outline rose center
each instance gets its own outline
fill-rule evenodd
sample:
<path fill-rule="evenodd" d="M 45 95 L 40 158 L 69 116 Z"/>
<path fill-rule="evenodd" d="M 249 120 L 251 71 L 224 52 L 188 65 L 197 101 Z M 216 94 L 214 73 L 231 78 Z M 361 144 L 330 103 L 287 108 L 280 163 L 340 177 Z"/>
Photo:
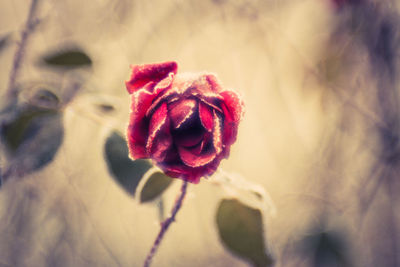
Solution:
<path fill-rule="evenodd" d="M 200 120 L 198 116 L 193 116 L 193 118 L 180 128 L 178 129 L 173 130 L 173 135 L 175 144 L 179 146 L 190 147 L 194 146 L 200 143 L 202 140 L 204 136 L 204 129 L 201 124 Z"/>

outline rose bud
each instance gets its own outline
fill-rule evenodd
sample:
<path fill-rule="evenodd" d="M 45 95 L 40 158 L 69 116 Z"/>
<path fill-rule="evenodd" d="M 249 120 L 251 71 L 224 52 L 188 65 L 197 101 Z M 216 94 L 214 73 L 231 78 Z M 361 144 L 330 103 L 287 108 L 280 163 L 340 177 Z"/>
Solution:
<path fill-rule="evenodd" d="M 149 158 L 169 176 L 186 180 L 193 183 L 198 183 L 201 177 L 213 174 L 219 165 L 221 160 L 229 156 L 230 147 L 236 140 L 238 125 L 243 115 L 244 105 L 238 94 L 233 91 L 223 89 L 214 74 L 204 73 L 193 74 L 189 73 L 177 74 L 177 62 L 172 62 L 158 63 L 132 66 L 132 74 L 130 80 L 126 82 L 127 91 L 132 95 L 132 101 L 129 125 L 127 131 L 127 140 L 131 159 Z"/>

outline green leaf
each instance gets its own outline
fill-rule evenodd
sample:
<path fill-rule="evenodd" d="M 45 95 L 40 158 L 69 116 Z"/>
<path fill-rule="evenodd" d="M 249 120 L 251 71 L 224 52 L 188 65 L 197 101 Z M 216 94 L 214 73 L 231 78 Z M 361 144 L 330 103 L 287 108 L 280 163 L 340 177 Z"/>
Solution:
<path fill-rule="evenodd" d="M 236 255 L 250 261 L 255 266 L 272 266 L 273 262 L 271 256 L 266 254 L 266 248 L 264 240 L 262 216 L 260 210 L 249 207 L 235 199 L 225 199 L 221 201 L 217 211 L 216 220 L 220 238 L 226 248 Z"/>
<path fill-rule="evenodd" d="M 7 47 L 10 42 L 10 38 L 11 34 L 6 34 L 0 37 L 0 52 Z"/>
<path fill-rule="evenodd" d="M 105 145 L 105 149 L 104 153 L 105 159 L 107 163 L 108 168 L 113 177 L 125 190 L 125 191 L 131 195 L 134 195 L 137 186 L 145 173 L 152 167 L 151 163 L 147 160 L 133 160 L 128 157 L 129 152 L 126 140 L 120 133 L 114 131 L 107 139 Z"/>
<path fill-rule="evenodd" d="M 2 125 L 0 134 L 1 138 L 7 149 L 7 155 L 10 159 L 9 174 L 14 174 L 23 175 L 39 169 L 43 167 L 52 161 L 61 144 L 63 139 L 64 131 L 62 120 L 62 113 L 57 110 L 31 106 L 18 109 L 16 116 L 11 120 Z"/>
<path fill-rule="evenodd" d="M 107 113 L 111 113 L 111 112 L 115 111 L 115 107 L 114 106 L 109 104 L 105 104 L 103 103 L 104 104 L 100 104 L 99 103 L 98 108 L 101 112 Z"/>
<path fill-rule="evenodd" d="M 317 267 L 344 266 L 350 266 L 347 254 L 346 253 L 347 249 L 345 240 L 338 232 L 328 231 L 321 231 L 317 229 L 314 233 L 311 234 L 304 238 L 300 244 L 301 250 L 305 256 L 312 259 L 313 265 L 311 265 Z"/>
<path fill-rule="evenodd" d="M 173 179 L 164 174 L 160 172 L 155 172 L 157 173 L 152 174 L 146 182 L 141 192 L 140 198 L 140 202 L 142 203 L 151 201 L 155 199 L 159 196 L 166 190 L 173 180 Z"/>
<path fill-rule="evenodd" d="M 85 67 L 90 66 L 92 65 L 92 61 L 90 57 L 83 51 L 77 48 L 73 48 L 75 49 L 68 49 L 63 51 L 59 51 L 51 53 L 43 57 L 43 59 L 44 63 L 53 67 L 66 68 L 70 69 L 71 68 Z"/>
<path fill-rule="evenodd" d="M 4 140 L 9 150 L 15 152 L 26 139 L 30 137 L 28 129 L 33 125 L 36 120 L 45 116 L 49 115 L 54 114 L 54 111 L 49 110 L 37 109 L 28 109 L 19 113 L 17 117 L 12 121 L 4 126 L 2 132 Z"/>

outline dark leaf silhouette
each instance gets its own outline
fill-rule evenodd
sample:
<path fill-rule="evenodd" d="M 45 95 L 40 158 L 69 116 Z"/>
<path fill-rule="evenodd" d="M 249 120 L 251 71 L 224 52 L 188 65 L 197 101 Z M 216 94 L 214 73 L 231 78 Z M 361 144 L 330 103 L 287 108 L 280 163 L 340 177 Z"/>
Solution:
<path fill-rule="evenodd" d="M 115 107 L 113 105 L 107 104 L 99 104 L 98 107 L 100 111 L 106 113 L 110 113 L 114 111 L 115 111 Z"/>
<path fill-rule="evenodd" d="M 137 186 L 143 176 L 152 166 L 150 162 L 146 160 L 133 160 L 129 158 L 128 153 L 128 149 L 127 144 L 125 139 L 122 135 L 117 132 L 113 132 L 107 139 L 105 145 L 105 158 L 110 172 L 115 179 L 130 195 L 134 195 Z"/>
<path fill-rule="evenodd" d="M 92 61 L 90 57 L 83 51 L 79 49 L 75 48 L 76 49 L 71 49 L 60 51 L 54 52 L 44 56 L 43 58 L 43 62 L 48 65 L 52 67 L 66 68 L 71 69 L 69 68 L 87 67 L 92 65 Z"/>
<path fill-rule="evenodd" d="M 232 252 L 238 256 L 250 261 L 255 266 L 272 266 L 273 262 L 272 257 L 266 254 L 266 248 L 264 240 L 262 216 L 260 210 L 249 207 L 235 199 L 225 199 L 220 202 L 217 213 L 216 220 L 220 237 L 224 245 Z"/>
<path fill-rule="evenodd" d="M 10 34 L 7 34 L 0 36 L 0 52 L 8 46 L 10 42 Z"/>
<path fill-rule="evenodd" d="M 43 167 L 52 161 L 61 144 L 63 139 L 64 131 L 62 120 L 62 114 L 59 110 L 33 106 L 21 107 L 17 112 L 16 116 L 11 120 L 3 124 L 1 128 L 1 138 L 7 149 L 10 162 L 5 175 L 16 175 L 20 176 Z"/>
<path fill-rule="evenodd" d="M 173 179 L 160 172 L 155 172 L 157 173 L 152 174 L 146 182 L 143 188 L 140 196 L 140 200 L 143 204 L 143 202 L 148 202 L 153 200 L 159 196 L 166 190 L 173 180 Z"/>

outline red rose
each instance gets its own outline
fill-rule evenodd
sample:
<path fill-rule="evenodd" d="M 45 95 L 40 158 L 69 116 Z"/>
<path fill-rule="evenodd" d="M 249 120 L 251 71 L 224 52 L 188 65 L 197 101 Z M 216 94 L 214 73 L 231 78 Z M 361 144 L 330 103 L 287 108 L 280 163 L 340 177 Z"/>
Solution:
<path fill-rule="evenodd" d="M 171 62 L 132 66 L 132 72 L 131 79 L 126 82 L 127 91 L 132 95 L 132 102 L 130 120 L 127 132 L 127 137 L 130 154 L 133 159 L 150 158 L 169 176 L 183 179 L 196 184 L 202 176 L 210 175 L 215 172 L 221 160 L 229 156 L 230 147 L 236 140 L 238 125 L 241 119 L 243 111 L 243 102 L 235 92 L 223 89 L 213 74 L 204 73 L 198 74 L 185 73 L 177 75 L 177 62 Z"/>

